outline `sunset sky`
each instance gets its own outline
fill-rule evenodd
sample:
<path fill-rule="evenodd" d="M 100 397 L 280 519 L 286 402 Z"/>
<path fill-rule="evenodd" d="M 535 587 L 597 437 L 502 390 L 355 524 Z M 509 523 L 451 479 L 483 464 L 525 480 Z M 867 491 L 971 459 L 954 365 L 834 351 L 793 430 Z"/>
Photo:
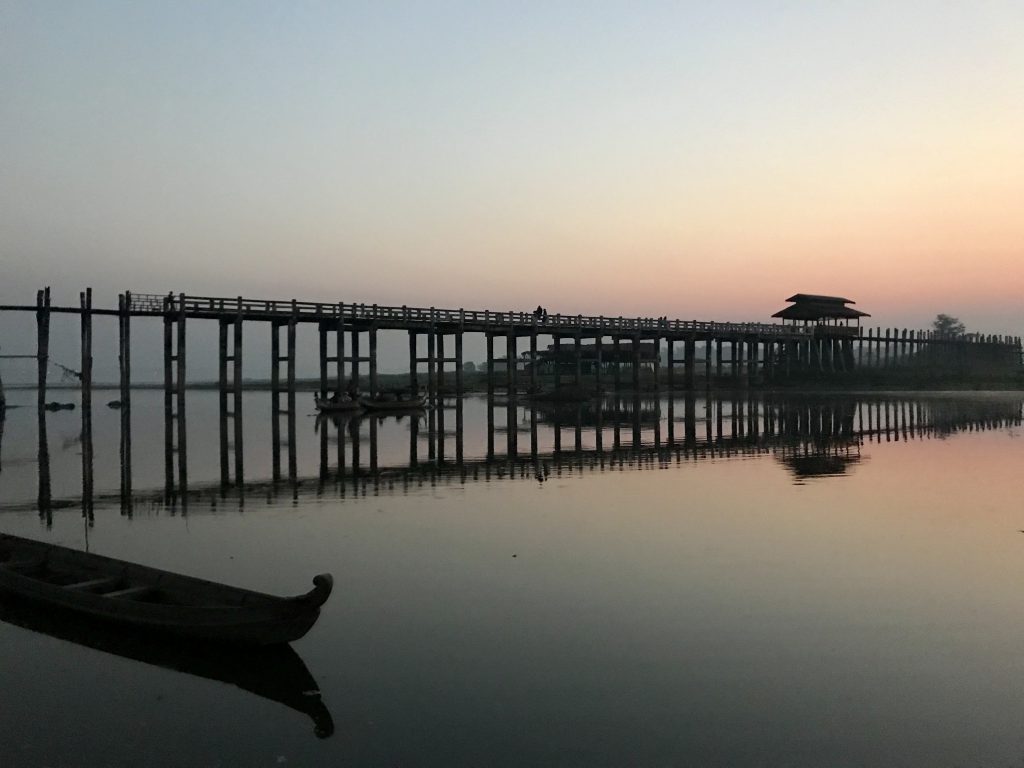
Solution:
<path fill-rule="evenodd" d="M 835 293 L 855 299 L 877 324 L 924 327 L 939 311 L 959 316 L 972 331 L 1024 334 L 1024 9 L 1021 1 L 632 3 L 50 2 L 0 0 L 0 303 L 31 303 L 37 286 L 53 285 L 57 300 L 71 304 L 86 284 L 109 306 L 119 290 L 525 310 L 542 303 L 553 311 L 763 321 L 793 292 Z"/>

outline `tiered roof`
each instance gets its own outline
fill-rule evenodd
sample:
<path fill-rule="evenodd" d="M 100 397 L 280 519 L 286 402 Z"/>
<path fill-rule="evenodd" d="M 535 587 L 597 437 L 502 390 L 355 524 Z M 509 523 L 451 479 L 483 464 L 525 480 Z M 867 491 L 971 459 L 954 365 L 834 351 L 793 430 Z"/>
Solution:
<path fill-rule="evenodd" d="M 848 306 L 857 302 L 841 297 L 799 293 L 786 299 L 791 305 L 773 314 L 772 317 L 790 320 L 816 321 L 826 319 L 854 319 L 871 315 Z"/>

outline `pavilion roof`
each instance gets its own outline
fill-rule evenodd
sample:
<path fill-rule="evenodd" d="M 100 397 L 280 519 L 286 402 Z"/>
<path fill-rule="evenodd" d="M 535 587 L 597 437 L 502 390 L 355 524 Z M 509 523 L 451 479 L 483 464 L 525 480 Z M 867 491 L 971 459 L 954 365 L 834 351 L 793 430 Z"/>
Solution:
<path fill-rule="evenodd" d="M 812 294 L 799 293 L 784 300 L 788 302 L 821 302 L 847 304 L 855 304 L 856 302 L 847 298 L 832 296 Z"/>
<path fill-rule="evenodd" d="M 793 303 L 789 306 L 773 314 L 772 317 L 793 320 L 854 319 L 862 317 L 870 317 L 868 313 L 863 312 L 846 305 L 856 303 L 851 300 L 841 297 L 797 293 L 785 300 Z"/>

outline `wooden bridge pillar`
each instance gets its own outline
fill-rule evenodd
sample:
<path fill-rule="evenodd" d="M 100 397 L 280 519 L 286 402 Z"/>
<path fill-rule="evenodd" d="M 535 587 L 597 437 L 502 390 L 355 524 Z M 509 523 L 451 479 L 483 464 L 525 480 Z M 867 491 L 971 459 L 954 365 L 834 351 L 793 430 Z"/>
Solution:
<path fill-rule="evenodd" d="M 280 446 L 281 442 L 280 427 L 280 418 L 281 414 L 280 397 L 281 388 L 280 379 L 280 363 L 287 358 L 281 357 L 280 348 L 280 334 L 281 322 L 272 319 L 271 324 L 271 432 L 272 466 L 272 478 L 275 483 L 281 479 L 281 461 Z"/>
<path fill-rule="evenodd" d="M 230 482 L 230 477 L 228 463 L 229 448 L 228 425 L 228 335 L 229 321 L 222 317 L 218 322 L 218 374 L 219 436 L 220 480 L 222 488 L 226 488 Z"/>
<path fill-rule="evenodd" d="M 416 391 L 418 387 L 418 376 L 417 378 L 418 364 L 417 331 L 410 329 L 408 332 L 409 369 L 409 385 L 410 391 Z"/>
<path fill-rule="evenodd" d="M 463 332 L 460 328 L 455 334 L 454 345 L 455 343 L 455 367 L 456 393 L 457 397 L 461 399 L 465 393 L 464 379 L 463 340 Z M 457 405 L 460 410 L 457 411 L 457 417 L 461 418 L 461 400 Z M 461 431 L 461 420 L 460 422 L 459 431 Z"/>
<path fill-rule="evenodd" d="M 177 464 L 177 483 L 184 509 L 187 502 L 184 495 L 187 489 L 187 465 L 185 407 L 186 367 L 186 334 L 184 293 L 176 297 L 171 293 L 164 300 L 163 314 L 164 326 L 164 395 L 165 417 L 165 486 L 169 502 L 173 499 L 175 480 L 175 460 Z"/>
<path fill-rule="evenodd" d="M 186 363 L 187 355 L 185 293 L 179 294 L 177 328 L 177 438 L 178 482 L 181 499 L 182 510 L 185 511 L 187 504 L 187 440 L 186 417 Z"/>
<path fill-rule="evenodd" d="M 297 312 L 295 299 L 292 303 L 292 315 L 287 324 L 287 425 L 288 445 L 289 479 L 294 482 L 297 474 L 296 435 L 296 377 L 297 351 L 296 346 Z"/>
<path fill-rule="evenodd" d="M 561 348 L 561 336 L 556 332 L 553 336 L 553 344 L 554 358 L 553 363 L 554 385 L 555 391 L 561 388 L 561 373 L 562 369 Z"/>
<path fill-rule="evenodd" d="M 578 394 L 582 386 L 582 342 L 580 330 L 577 328 L 574 339 L 574 353 L 575 359 L 574 386 Z"/>
<path fill-rule="evenodd" d="M 674 389 L 675 346 L 673 337 L 669 335 L 666 339 L 667 343 L 666 352 L 666 385 L 670 395 L 669 403 L 671 404 L 671 393 Z M 684 370 L 685 368 L 685 352 L 684 354 Z M 671 431 L 669 440 L 671 443 Z"/>
<path fill-rule="evenodd" d="M 39 408 L 43 409 L 46 403 L 50 317 L 51 295 L 49 286 L 37 292 L 36 314 L 37 324 L 37 399 Z"/>
<path fill-rule="evenodd" d="M 618 333 L 613 336 L 613 355 L 614 359 L 613 380 L 613 387 L 617 393 L 621 387 L 621 359 L 620 336 Z"/>
<path fill-rule="evenodd" d="M 235 472 L 235 483 L 241 488 L 244 481 L 243 418 L 242 394 L 243 372 L 243 329 L 242 300 L 239 296 L 237 313 L 234 319 L 232 328 L 233 344 L 231 359 L 232 363 L 233 391 L 233 420 Z"/>
<path fill-rule="evenodd" d="M 437 363 L 436 346 L 437 338 L 436 327 L 432 321 L 427 336 L 427 376 L 428 380 L 427 385 L 428 400 L 432 405 L 437 399 Z"/>
<path fill-rule="evenodd" d="M 597 393 L 603 392 L 603 335 L 599 333 L 594 338 L 595 349 L 594 372 L 594 388 Z"/>
<path fill-rule="evenodd" d="M 443 330 L 438 330 L 436 338 L 437 372 L 437 387 L 439 398 L 443 398 L 446 388 L 446 364 L 450 362 L 446 356 L 445 347 L 445 334 Z"/>
<path fill-rule="evenodd" d="M 530 348 L 530 383 L 529 385 L 531 393 L 536 393 L 538 389 L 538 360 L 537 339 L 536 318 L 532 329 L 529 338 Z"/>
<path fill-rule="evenodd" d="M 378 389 L 377 340 L 377 324 L 373 323 L 368 332 L 370 392 L 371 398 L 376 397 Z"/>
<path fill-rule="evenodd" d="M 658 392 L 660 388 L 659 382 L 660 370 L 660 357 L 661 335 L 655 334 L 653 341 L 654 350 L 653 365 L 654 391 Z"/>
<path fill-rule="evenodd" d="M 685 339 L 684 344 L 684 385 L 687 390 L 692 390 L 694 387 L 694 382 L 696 359 L 696 338 L 692 335 Z"/>
<path fill-rule="evenodd" d="M 173 490 L 174 476 L 174 431 L 173 410 L 174 398 L 173 351 L 174 330 L 172 312 L 172 297 L 170 293 L 164 300 L 163 315 L 164 387 L 164 419 L 165 477 L 166 501 L 170 501 Z"/>
<path fill-rule="evenodd" d="M 83 414 L 87 410 L 91 410 L 92 394 L 92 291 L 90 287 L 80 294 L 81 347 L 81 370 L 80 377 Z"/>
<path fill-rule="evenodd" d="M 336 371 L 335 374 L 337 388 L 339 391 L 345 389 L 344 362 L 345 364 L 345 339 L 346 325 L 344 317 L 344 304 L 339 302 L 338 309 L 338 318 L 335 323 L 334 327 L 335 337 L 335 352 L 334 359 Z"/>
<path fill-rule="evenodd" d="M 325 321 L 318 322 L 318 349 L 319 371 L 319 393 L 321 398 L 326 398 L 328 395 L 328 327 Z"/>
<path fill-rule="evenodd" d="M 354 325 L 351 329 L 351 357 L 349 358 L 350 366 L 350 380 L 358 388 L 360 385 L 360 330 Z"/>
<path fill-rule="evenodd" d="M 518 354 L 517 351 L 517 337 L 513 328 L 509 328 L 507 332 L 506 341 L 506 356 L 507 360 L 506 371 L 506 382 L 507 392 L 510 398 L 514 398 L 517 391 L 516 363 Z"/>
<path fill-rule="evenodd" d="M 130 383 L 131 379 L 130 346 L 130 320 L 131 296 L 127 291 L 119 297 L 119 364 L 120 382 L 120 473 L 122 513 L 131 516 L 132 512 L 132 451 L 131 428 L 131 402 Z"/>
<path fill-rule="evenodd" d="M 487 389 L 487 395 L 489 402 L 493 400 L 494 392 L 494 339 L 491 331 L 485 332 L 486 342 L 486 367 Z M 490 404 L 489 407 L 489 419 L 491 419 L 490 412 Z"/>
<path fill-rule="evenodd" d="M 632 388 L 635 395 L 640 392 L 640 376 L 641 354 L 641 336 L 639 332 L 632 337 Z"/>
<path fill-rule="evenodd" d="M 91 522 L 93 518 L 93 455 L 92 420 L 92 289 L 88 288 L 80 294 L 81 346 L 81 399 L 82 409 L 81 413 L 82 437 L 82 490 L 83 516 Z"/>

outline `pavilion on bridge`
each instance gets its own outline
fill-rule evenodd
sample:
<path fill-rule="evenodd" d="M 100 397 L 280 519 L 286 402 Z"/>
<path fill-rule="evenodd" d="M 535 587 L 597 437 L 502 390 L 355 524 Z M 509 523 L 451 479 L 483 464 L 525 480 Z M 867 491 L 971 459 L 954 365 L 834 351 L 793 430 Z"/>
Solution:
<path fill-rule="evenodd" d="M 789 320 L 794 325 L 808 325 L 823 326 L 829 331 L 841 334 L 851 333 L 855 334 L 860 325 L 860 318 L 871 316 L 848 305 L 857 303 L 847 298 L 812 294 L 797 293 L 785 300 L 791 305 L 771 315 L 772 317 L 782 319 L 784 324 Z M 851 328 L 851 320 L 854 324 Z"/>

